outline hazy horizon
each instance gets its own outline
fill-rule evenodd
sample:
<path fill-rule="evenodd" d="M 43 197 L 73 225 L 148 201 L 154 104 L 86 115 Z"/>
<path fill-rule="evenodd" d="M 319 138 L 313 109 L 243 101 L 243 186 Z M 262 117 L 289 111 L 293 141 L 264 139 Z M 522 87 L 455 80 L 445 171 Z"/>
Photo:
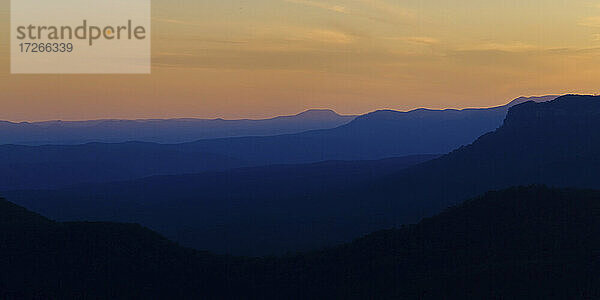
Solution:
<path fill-rule="evenodd" d="M 286 113 L 279 115 L 275 115 L 260 117 L 250 117 L 228 118 L 220 116 L 205 117 L 189 116 L 159 117 L 161 116 L 151 117 L 129 118 L 106 117 L 87 119 L 56 119 L 34 120 L 16 120 L 0 119 L 0 121 L 15 123 L 34 123 L 59 122 L 73 122 L 96 121 L 122 120 L 131 121 L 173 120 L 184 120 L 188 119 L 193 120 L 215 120 L 236 121 L 243 120 L 256 121 L 273 119 L 283 117 L 290 117 L 297 116 L 310 111 L 331 111 L 340 116 L 347 117 L 352 116 L 354 117 L 367 114 L 378 111 L 387 110 L 392 110 L 402 112 L 409 112 L 421 109 L 436 110 L 455 110 L 478 109 L 482 109 L 498 107 L 510 104 L 510 102 L 520 98 L 534 98 L 552 96 L 559 96 L 561 95 L 549 94 L 545 94 L 543 95 L 520 96 L 508 99 L 506 102 L 495 105 L 479 107 L 442 107 L 438 108 L 424 107 L 418 107 L 402 110 L 390 108 L 381 108 L 359 113 L 343 113 L 330 108 L 307 108 L 299 112 Z M 578 94 L 576 93 L 564 93 L 567 94 Z"/>
<path fill-rule="evenodd" d="M 242 118 L 261 118 L 293 114 L 314 107 L 330 108 L 342 114 L 358 114 L 379 109 L 409 110 L 423 106 L 432 109 L 495 106 L 519 95 L 564 94 L 568 93 L 593 94 L 598 92 L 600 53 L 600 2 L 585 0 L 478 1 L 468 0 L 397 1 L 389 0 L 308 0 L 204 1 L 182 0 L 177 2 L 158 0 L 152 2 L 152 75 L 10 75 L 9 48 L 9 0 L 0 1 L 0 119 L 15 121 L 49 120 L 124 119 L 188 117 L 237 119 Z"/>

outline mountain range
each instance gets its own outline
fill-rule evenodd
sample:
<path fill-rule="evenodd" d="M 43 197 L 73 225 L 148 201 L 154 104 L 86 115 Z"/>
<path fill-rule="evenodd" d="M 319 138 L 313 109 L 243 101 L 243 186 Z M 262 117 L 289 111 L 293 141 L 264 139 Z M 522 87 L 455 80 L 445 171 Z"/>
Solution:
<path fill-rule="evenodd" d="M 547 102 L 516 100 L 500 126 L 443 155 L 417 155 L 371 160 L 338 160 L 307 162 L 292 155 L 271 158 L 270 163 L 285 160 L 287 164 L 262 164 L 257 150 L 272 149 L 262 138 L 246 144 L 255 154 L 253 163 L 227 153 L 205 152 L 213 142 L 237 143 L 237 138 L 168 145 L 136 142 L 125 143 L 43 146 L 5 145 L 0 147 L 5 166 L 0 177 L 5 187 L 28 186 L 45 185 L 51 188 L 4 191 L 0 203 L 0 299 L 135 299 L 139 298 L 220 299 L 600 299 L 600 190 L 600 155 L 600 96 L 565 95 Z M 366 124 L 402 124 L 393 112 L 372 122 L 364 116 L 332 130 L 338 130 L 366 118 Z M 183 159 L 201 156 L 214 166 L 193 165 Z M 189 170 L 207 170 L 192 174 L 176 173 L 190 165 Z M 169 169 L 174 175 L 144 176 Z M 96 172 L 100 174 L 95 180 L 77 178 Z M 334 153 L 327 143 L 321 142 L 323 153 Z M 121 177 L 112 169 L 132 172 Z M 69 175 L 56 179 L 61 170 Z M 73 164 L 82 172 L 74 174 Z M 286 135 L 263 138 L 280 139 Z M 366 133 L 359 141 L 367 141 Z M 360 157 L 360 149 L 352 154 Z"/>
<path fill-rule="evenodd" d="M 307 131 L 299 133 L 269 136 L 251 136 L 232 138 L 206 139 L 188 143 L 162 144 L 136 141 L 121 143 L 92 143 L 77 145 L 46 145 L 38 146 L 16 145 L 0 145 L 0 190 L 57 188 L 82 183 L 106 182 L 128 180 L 157 175 L 172 175 L 224 170 L 235 168 L 281 164 L 299 164 L 333 160 L 370 160 L 426 154 L 442 154 L 472 142 L 479 136 L 500 126 L 510 107 L 526 101 L 548 101 L 556 96 L 547 96 L 534 98 L 519 98 L 504 106 L 485 109 L 443 110 L 431 110 L 421 109 L 409 112 L 379 111 L 357 117 L 348 123 L 335 128 Z M 323 120 L 319 113 L 312 113 L 293 122 L 311 118 Z M 84 123 L 64 127 L 87 128 Z M 118 126 L 109 132 L 121 132 Z M 20 134 L 20 138 L 28 138 L 27 134 Z M 322 112 L 328 116 L 333 112 Z M 82 129 L 86 135 L 92 133 Z"/>
<path fill-rule="evenodd" d="M 213 119 L 151 119 L 129 120 L 110 119 L 85 121 L 65 121 L 25 122 L 17 123 L 4 121 L 0 123 L 0 144 L 43 145 L 81 144 L 94 142 L 111 143 L 120 143 L 132 141 L 162 143 L 182 143 L 204 139 L 247 136 L 264 136 L 297 133 L 310 130 L 334 128 L 350 122 L 356 116 L 342 116 L 331 110 L 323 109 L 312 109 L 293 116 L 282 116 L 269 119 L 255 120 L 247 119 L 235 120 Z"/>
<path fill-rule="evenodd" d="M 334 244 L 375 230 L 419 221 L 463 200 L 488 191 L 517 185 L 544 184 L 561 187 L 600 188 L 600 111 L 600 97 L 567 95 L 548 102 L 526 102 L 512 107 L 501 127 L 480 137 L 476 141 L 437 158 L 404 168 L 391 168 L 389 172 L 373 173 L 372 162 L 350 173 L 335 164 L 325 164 L 313 169 L 302 167 L 254 168 L 221 172 L 144 179 L 128 182 L 80 186 L 49 191 L 20 191 L 2 193 L 9 199 L 32 210 L 60 220 L 102 220 L 138 222 L 188 246 L 220 252 L 242 254 L 265 254 Z"/>
<path fill-rule="evenodd" d="M 353 115 L 340 115 L 330 109 L 312 109 L 296 115 L 278 117 L 258 120 L 246 119 L 235 120 L 183 118 L 179 119 L 141 119 L 135 120 L 109 119 L 82 121 L 63 121 L 59 120 L 38 122 L 18 122 L 0 121 L 0 144 L 37 145 L 72 145 L 90 143 L 121 143 L 135 141 L 168 144 L 191 142 L 204 139 L 253 136 L 269 136 L 298 133 L 306 131 L 335 128 L 346 124 L 358 117 Z M 442 121 L 449 121 L 460 117 L 455 110 L 438 111 L 434 110 L 417 110 L 412 112 L 404 113 L 409 124 L 424 115 L 423 111 L 436 115 L 448 115 L 447 119 Z M 544 96 L 542 97 L 523 97 L 516 99 L 504 107 L 509 107 L 527 100 L 544 101 L 552 100 L 558 96 Z M 390 111 L 374 112 L 385 116 L 389 116 L 400 112 Z M 488 124 L 479 122 L 473 126 L 482 126 Z M 499 124 L 501 119 L 495 122 Z"/>
<path fill-rule="evenodd" d="M 331 209 L 345 211 L 343 207 L 324 210 L 316 203 L 303 202 L 305 198 L 361 184 L 437 157 L 429 155 L 422 155 L 371 161 L 334 161 L 300 165 L 281 165 L 235 169 L 227 171 L 182 175 L 157 176 L 129 181 L 78 185 L 57 190 L 25 190 L 1 193 L 13 201 L 60 221 L 119 221 L 140 223 L 151 228 L 184 245 L 206 250 L 247 255 L 279 254 L 291 250 L 307 250 L 342 242 L 378 229 L 386 225 L 375 222 L 362 229 L 359 234 L 343 227 L 355 225 L 343 223 L 335 224 L 334 218 L 329 221 L 322 219 L 331 216 Z M 314 221 L 325 222 L 337 228 L 335 233 L 328 231 L 319 232 L 319 223 L 310 224 Z"/>
<path fill-rule="evenodd" d="M 373 233 L 349 243 L 331 248 L 277 258 L 248 258 L 221 256 L 183 248 L 140 225 L 113 223 L 62 223 L 52 221 L 0 198 L 0 297 L 5 299 L 40 298 L 128 299 L 137 298 L 222 299 L 461 299 L 593 299 L 600 297 L 600 194 L 595 191 L 564 189 L 551 189 L 541 186 L 531 186 L 486 193 L 416 224 Z"/>

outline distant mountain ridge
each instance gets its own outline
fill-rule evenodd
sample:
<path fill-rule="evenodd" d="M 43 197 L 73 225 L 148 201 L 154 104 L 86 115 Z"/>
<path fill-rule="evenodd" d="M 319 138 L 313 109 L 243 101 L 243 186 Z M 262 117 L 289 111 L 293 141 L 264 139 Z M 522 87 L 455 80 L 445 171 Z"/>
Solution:
<path fill-rule="evenodd" d="M 80 145 L 48 145 L 40 146 L 0 145 L 0 190 L 40 188 L 52 188 L 88 182 L 105 182 L 127 180 L 156 175 L 173 175 L 245 167 L 281 164 L 300 164 L 334 160 L 373 160 L 414 155 L 433 154 L 442 154 L 472 142 L 479 136 L 500 126 L 510 106 L 485 109 L 447 110 L 428 110 L 422 109 L 409 112 L 379 111 L 358 117 L 347 124 L 331 129 L 316 130 L 293 134 L 271 136 L 210 139 L 178 144 L 161 144 L 141 142 L 113 143 L 92 143 Z M 310 112 L 302 118 L 322 118 L 333 113 L 328 111 Z M 548 97 L 530 98 L 537 101 L 546 101 Z"/>
<path fill-rule="evenodd" d="M 110 119 L 83 121 L 63 121 L 23 122 L 19 123 L 0 121 L 0 144 L 39 145 L 73 145 L 93 142 L 110 143 L 119 143 L 135 141 L 167 144 L 191 142 L 199 140 L 210 139 L 255 136 L 271 136 L 298 133 L 311 130 L 330 129 L 349 123 L 357 117 L 352 115 L 340 115 L 329 109 L 311 109 L 296 115 L 284 116 L 261 120 L 241 119 L 237 120 L 184 118 L 178 119 L 150 119 L 128 120 Z M 441 117 L 445 114 L 454 114 L 454 117 L 450 116 L 447 121 L 458 118 L 460 112 L 468 112 L 483 111 L 487 109 L 441 110 L 419 109 L 407 112 L 388 111 L 377 111 L 358 117 L 372 119 L 376 116 L 384 119 L 388 115 L 408 116 L 415 115 L 425 118 L 425 113 L 432 114 L 431 117 Z M 483 126 L 488 130 L 495 129 L 489 127 L 499 125 L 506 110 L 513 105 L 526 101 L 550 101 L 558 96 L 543 96 L 541 97 L 521 97 L 506 105 L 497 108 L 498 114 L 490 114 L 484 117 L 491 118 L 488 123 L 482 120 L 471 126 L 477 128 Z M 421 124 L 421 126 L 430 126 L 436 124 Z M 399 155 L 412 154 L 418 153 L 400 153 Z M 427 153 L 443 153 L 437 151 Z"/>
<path fill-rule="evenodd" d="M 527 102 L 537 102 L 535 103 L 548 102 L 554 100 L 563 95 L 545 95 L 547 96 L 542 96 L 524 97 L 526 96 L 518 97 L 506 105 L 510 107 L 511 107 Z"/>
<path fill-rule="evenodd" d="M 132 141 L 166 143 L 183 143 L 203 139 L 245 136 L 264 136 L 296 133 L 310 130 L 334 128 L 349 122 L 356 117 L 351 115 L 340 115 L 332 110 L 324 109 L 313 109 L 291 116 L 283 116 L 267 119 L 241 119 L 237 120 L 184 118 L 176 119 L 150 119 L 128 120 L 110 119 L 83 121 L 61 121 L 25 122 L 18 123 L 10 122 L 0 122 L 0 144 L 44 145 L 49 144 L 82 144 L 92 142 L 119 143 Z"/>
<path fill-rule="evenodd" d="M 463 200 L 485 192 L 517 185 L 542 184 L 559 187 L 600 188 L 600 103 L 600 97 L 567 95 L 545 103 L 526 102 L 511 108 L 503 126 L 482 136 L 470 145 L 461 147 L 446 155 L 407 168 L 354 181 L 345 179 L 320 186 L 317 176 L 305 176 L 317 179 L 316 183 L 304 185 L 303 173 L 294 171 L 293 167 L 275 176 L 264 176 L 272 169 L 266 168 L 227 171 L 218 176 L 209 173 L 157 179 L 145 179 L 113 185 L 102 185 L 96 191 L 88 185 L 71 190 L 15 192 L 4 194 L 17 203 L 35 211 L 60 219 L 68 215 L 91 218 L 102 218 L 109 216 L 116 221 L 138 221 L 173 238 L 201 248 L 204 243 L 217 238 L 209 235 L 217 230 L 202 231 L 212 224 L 221 230 L 217 240 L 224 244 L 214 251 L 247 251 L 238 245 L 252 245 L 252 237 L 260 237 L 256 251 L 267 251 L 299 242 L 317 241 L 323 245 L 379 229 L 415 222 L 456 204 Z M 179 229 L 167 226 L 170 219 L 186 225 Z M 333 174 L 339 166 L 335 166 L 322 174 Z M 366 169 L 359 168 L 353 172 L 372 174 Z M 120 207 L 108 211 L 102 207 Z M 138 215 L 126 213 L 128 209 Z"/>
<path fill-rule="evenodd" d="M 332 129 L 310 131 L 296 134 L 262 137 L 241 137 L 237 138 L 202 140 L 190 143 L 187 145 L 200 148 L 209 153 L 216 153 L 260 164 L 306 163 L 331 160 L 368 160 L 424 154 L 436 154 L 447 153 L 463 145 L 469 144 L 483 134 L 496 129 L 501 125 L 508 111 L 513 106 L 509 105 L 491 108 L 453 110 L 437 110 L 419 109 L 408 112 L 400 112 L 388 110 L 374 112 L 356 117 L 352 122 Z M 546 101 L 556 96 L 526 98 L 531 101 Z M 517 101 L 525 101 L 524 97 Z"/>

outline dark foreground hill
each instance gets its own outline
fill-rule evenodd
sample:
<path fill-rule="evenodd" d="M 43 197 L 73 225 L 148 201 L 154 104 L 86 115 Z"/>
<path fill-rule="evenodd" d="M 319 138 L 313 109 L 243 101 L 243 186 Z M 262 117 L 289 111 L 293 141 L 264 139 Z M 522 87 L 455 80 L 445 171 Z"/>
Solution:
<path fill-rule="evenodd" d="M 517 185 L 544 184 L 559 187 L 600 188 L 600 97 L 570 95 L 543 103 L 528 102 L 512 107 L 502 127 L 483 136 L 473 143 L 434 160 L 395 172 L 379 175 L 366 171 L 369 176 L 357 175 L 365 181 L 352 180 L 319 181 L 329 176 L 308 176 L 304 177 L 292 167 L 283 172 L 270 174 L 263 169 L 194 175 L 177 177 L 144 179 L 139 181 L 97 186 L 86 186 L 55 191 L 26 191 L 5 193 L 12 200 L 34 211 L 62 220 L 101 220 L 138 222 L 188 246 L 226 253 L 259 254 L 295 250 L 347 241 L 351 238 L 376 230 L 418 221 L 460 201 L 488 191 Z"/>
<path fill-rule="evenodd" d="M 167 299 L 200 294 L 211 297 L 211 292 L 220 292 L 227 289 L 226 271 L 227 261 L 233 262 L 237 261 L 182 248 L 153 232 L 138 225 L 110 223 L 56 223 L 4 200 L 0 199 L 0 282 L 0 299 L 128 299 L 144 297 Z"/>
<path fill-rule="evenodd" d="M 8 299 L 35 298 L 93 298 L 212 299 L 530 299 L 594 299 L 600 297 L 600 193 L 593 191 L 528 187 L 488 193 L 419 223 L 397 229 L 378 232 L 344 245 L 329 249 L 280 258 L 246 259 L 216 256 L 182 248 L 139 226 L 113 223 L 55 223 L 0 199 L 0 297 Z"/>
<path fill-rule="evenodd" d="M 359 117 L 347 124 L 336 128 L 273 136 L 250 136 L 235 138 L 211 139 L 179 144 L 163 144 L 135 142 L 108 144 L 104 143 L 95 143 L 80 145 L 44 146 L 30 146 L 0 145 L 0 175 L 0 190 L 54 188 L 80 183 L 130 180 L 155 175 L 174 175 L 243 167 L 279 164 L 298 164 L 332 160 L 372 160 L 413 155 L 446 153 L 458 147 L 472 142 L 481 135 L 497 128 L 505 117 L 509 108 L 518 103 L 528 100 L 542 101 L 554 99 L 550 96 L 537 98 L 520 98 L 507 105 L 486 109 L 444 110 L 431 110 L 421 109 L 409 112 L 379 111 Z"/>
<path fill-rule="evenodd" d="M 600 297 L 600 193 L 592 191 L 561 190 L 535 187 L 513 188 L 499 192 L 491 192 L 445 211 L 437 216 L 425 219 L 416 225 L 404 226 L 400 229 L 377 232 L 348 244 L 329 250 L 305 254 L 277 261 L 274 285 L 290 288 L 290 293 L 305 298 L 316 298 L 398 299 L 592 299 Z"/>

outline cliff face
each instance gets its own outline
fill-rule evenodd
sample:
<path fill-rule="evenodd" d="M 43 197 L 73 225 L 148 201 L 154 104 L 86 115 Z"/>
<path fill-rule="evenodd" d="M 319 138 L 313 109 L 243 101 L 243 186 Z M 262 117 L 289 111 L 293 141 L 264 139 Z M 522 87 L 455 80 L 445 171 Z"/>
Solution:
<path fill-rule="evenodd" d="M 568 130 L 579 129 L 579 126 L 597 126 L 600 122 L 600 96 L 565 95 L 552 101 L 539 103 L 532 102 L 528 102 L 512 107 L 509 111 L 505 120 L 503 128 L 518 129 L 538 128 L 547 130 L 550 129 L 559 129 Z M 580 129 L 589 130 L 589 127 Z"/>

